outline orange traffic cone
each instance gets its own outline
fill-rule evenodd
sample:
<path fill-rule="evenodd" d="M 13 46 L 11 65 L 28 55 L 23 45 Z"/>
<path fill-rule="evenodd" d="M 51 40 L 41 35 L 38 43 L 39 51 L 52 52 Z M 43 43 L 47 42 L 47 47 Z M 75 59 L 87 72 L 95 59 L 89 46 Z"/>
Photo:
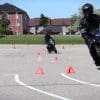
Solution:
<path fill-rule="evenodd" d="M 39 75 L 43 75 L 44 73 L 43 68 L 42 67 L 38 67 L 35 73 L 35 74 Z"/>
<path fill-rule="evenodd" d="M 66 74 L 70 74 L 75 73 L 75 69 L 74 71 L 73 67 L 69 66 L 66 70 Z"/>
<path fill-rule="evenodd" d="M 56 55 L 51 62 L 57 62 L 58 61 L 58 57 Z"/>
<path fill-rule="evenodd" d="M 58 57 L 56 55 L 54 58 L 54 61 L 58 61 Z"/>
<path fill-rule="evenodd" d="M 42 53 L 38 52 L 37 51 L 37 55 L 40 55 Z"/>

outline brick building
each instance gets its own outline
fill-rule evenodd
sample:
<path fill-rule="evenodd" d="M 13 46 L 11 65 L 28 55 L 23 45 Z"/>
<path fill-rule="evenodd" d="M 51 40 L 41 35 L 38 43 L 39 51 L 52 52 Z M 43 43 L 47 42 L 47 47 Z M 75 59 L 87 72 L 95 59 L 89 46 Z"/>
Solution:
<path fill-rule="evenodd" d="M 0 5 L 0 20 L 1 18 L 3 13 L 6 12 L 8 16 L 9 21 L 10 19 L 10 23 L 9 27 L 13 32 L 15 34 L 22 34 L 28 31 L 29 30 L 28 27 L 29 17 L 27 13 L 25 13 L 27 12 L 11 4 L 7 3 L 6 3 L 2 5 Z"/>
<path fill-rule="evenodd" d="M 42 32 L 44 32 L 42 31 L 47 29 L 51 31 L 56 34 L 61 34 L 66 35 L 69 31 L 69 27 L 71 24 L 71 20 L 68 18 L 63 18 L 53 19 L 49 19 L 48 23 L 49 24 L 44 27 L 39 26 L 39 20 L 41 19 L 37 18 L 33 18 L 35 19 L 30 19 L 29 22 L 30 31 L 32 34 L 36 34 Z"/>

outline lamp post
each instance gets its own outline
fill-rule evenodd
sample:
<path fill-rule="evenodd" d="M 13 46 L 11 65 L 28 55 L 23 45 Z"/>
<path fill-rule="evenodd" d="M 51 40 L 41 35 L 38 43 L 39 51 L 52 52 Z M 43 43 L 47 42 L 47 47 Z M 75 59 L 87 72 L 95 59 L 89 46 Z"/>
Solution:
<path fill-rule="evenodd" d="M 17 8 L 15 8 L 16 14 L 15 13 L 16 17 L 16 33 L 18 36 L 18 18 L 19 16 L 18 15 Z"/>

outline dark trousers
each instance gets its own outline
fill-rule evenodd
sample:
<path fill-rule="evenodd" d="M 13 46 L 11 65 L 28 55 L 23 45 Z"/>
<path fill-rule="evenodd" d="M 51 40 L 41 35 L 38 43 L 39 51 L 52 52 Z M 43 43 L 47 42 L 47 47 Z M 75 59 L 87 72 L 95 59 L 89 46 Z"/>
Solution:
<path fill-rule="evenodd" d="M 95 62 L 96 65 L 100 65 L 100 57 L 98 55 L 96 50 L 94 46 L 91 46 L 91 48 L 89 48 L 90 53 L 92 57 Z"/>
<path fill-rule="evenodd" d="M 93 43 L 92 37 L 91 39 L 88 35 L 83 36 L 84 39 L 86 44 L 87 44 L 87 45 L 89 49 L 90 54 L 92 57 L 94 61 L 97 66 L 100 66 L 100 58 L 97 53 L 95 46 Z"/>

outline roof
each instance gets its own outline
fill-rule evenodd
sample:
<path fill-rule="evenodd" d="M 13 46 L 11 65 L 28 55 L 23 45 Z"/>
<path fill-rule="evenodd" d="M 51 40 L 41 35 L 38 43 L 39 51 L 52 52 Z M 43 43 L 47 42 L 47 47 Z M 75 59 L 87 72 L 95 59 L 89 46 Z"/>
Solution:
<path fill-rule="evenodd" d="M 51 22 L 52 25 L 70 25 L 71 22 L 70 19 L 64 18 L 61 18 L 57 19 L 52 19 Z"/>
<path fill-rule="evenodd" d="M 35 26 L 39 25 L 39 20 L 41 19 L 37 18 L 33 18 L 35 19 L 30 19 L 29 22 L 29 26 Z"/>
<path fill-rule="evenodd" d="M 71 20 L 68 18 L 61 18 L 57 19 L 49 19 L 49 24 L 52 25 L 70 25 L 71 24 Z M 30 19 L 29 22 L 29 26 L 34 26 L 39 25 L 39 20 L 41 19 L 37 18 L 33 18 L 35 19 Z"/>
<path fill-rule="evenodd" d="M 28 14 L 26 13 L 27 12 L 19 8 L 14 5 L 8 3 L 4 3 L 6 4 L 0 5 L 0 13 L 6 12 L 11 14 L 12 13 L 16 13 L 16 12 L 20 14 L 20 13 L 23 14 Z M 28 16 L 29 15 L 27 15 L 27 16 Z"/>

